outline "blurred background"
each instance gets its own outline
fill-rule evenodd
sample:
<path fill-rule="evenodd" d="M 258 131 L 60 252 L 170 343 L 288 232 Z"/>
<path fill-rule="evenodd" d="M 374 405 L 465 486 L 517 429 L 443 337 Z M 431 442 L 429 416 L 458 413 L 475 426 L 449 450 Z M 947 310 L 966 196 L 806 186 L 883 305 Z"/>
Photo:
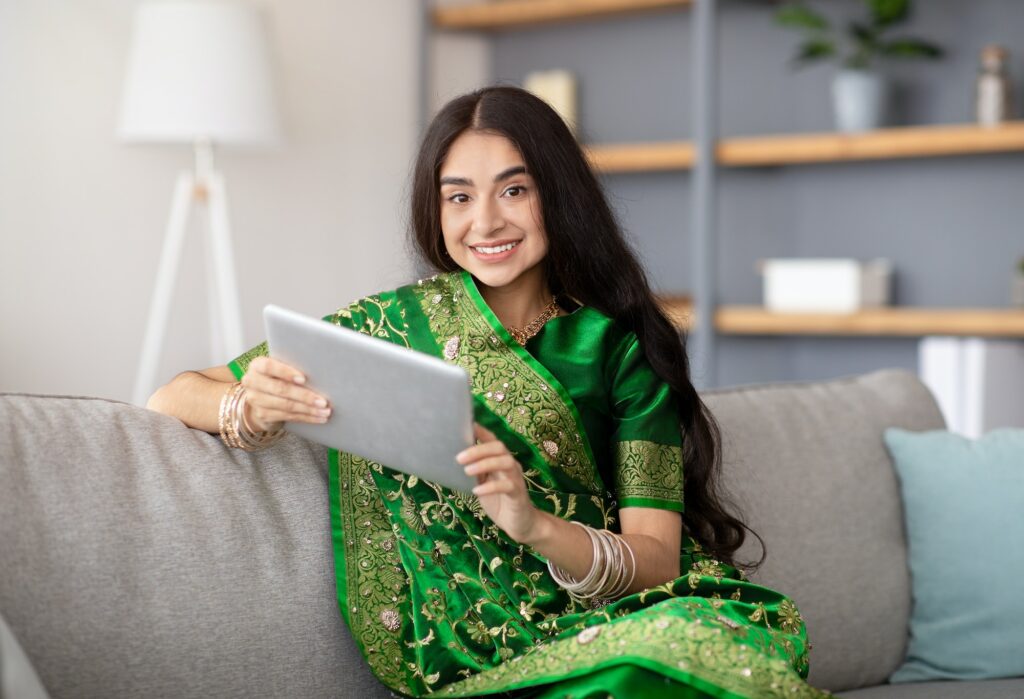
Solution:
<path fill-rule="evenodd" d="M 894 366 L 921 373 L 953 404 L 993 383 L 1016 387 L 1002 418 L 1012 423 L 1024 385 L 1024 302 L 1013 289 L 1024 279 L 1024 171 L 1024 4 L 1016 0 L 931 0 L 897 4 L 847 0 L 792 3 L 745 0 L 638 0 L 608 3 L 507 0 L 445 3 L 239 0 L 259 15 L 278 126 L 276 137 L 258 144 L 214 144 L 217 170 L 226 182 L 242 341 L 247 348 L 262 339 L 261 309 L 266 302 L 323 315 L 353 298 L 414 279 L 418 268 L 405 247 L 409 176 L 421 128 L 440 103 L 466 90 L 495 82 L 529 85 L 562 109 L 592 152 L 620 220 L 644 259 L 657 290 L 692 319 L 694 310 L 717 313 L 714 329 L 699 320 L 691 352 L 698 386 L 717 387 L 750 382 L 820 379 Z M 130 0 L 0 0 L 0 390 L 133 398 L 155 292 L 176 177 L 194 167 L 191 143 L 149 143 L 126 135 L 123 110 L 142 2 Z M 205 193 L 193 200 L 153 375 L 160 384 L 182 369 L 211 366 L 212 259 L 206 249 Z M 839 267 L 771 264 L 825 259 L 854 265 L 852 276 Z M 838 92 L 863 79 L 844 118 Z M 718 141 L 715 163 L 694 156 Z"/>

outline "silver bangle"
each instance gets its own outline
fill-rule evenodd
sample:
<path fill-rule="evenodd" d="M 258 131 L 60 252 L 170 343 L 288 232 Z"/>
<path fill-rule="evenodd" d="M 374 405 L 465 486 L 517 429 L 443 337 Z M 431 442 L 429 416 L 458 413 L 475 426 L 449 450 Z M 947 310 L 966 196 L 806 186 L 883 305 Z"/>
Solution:
<path fill-rule="evenodd" d="M 590 569 L 581 580 L 577 580 L 549 560 L 548 568 L 553 580 L 575 600 L 584 602 L 615 599 L 625 594 L 634 583 L 636 572 L 636 562 L 634 550 L 621 536 L 604 529 L 596 530 L 578 522 L 572 522 L 585 530 L 590 538 L 593 549 L 593 557 Z M 623 549 L 629 553 L 630 563 L 628 572 Z"/>

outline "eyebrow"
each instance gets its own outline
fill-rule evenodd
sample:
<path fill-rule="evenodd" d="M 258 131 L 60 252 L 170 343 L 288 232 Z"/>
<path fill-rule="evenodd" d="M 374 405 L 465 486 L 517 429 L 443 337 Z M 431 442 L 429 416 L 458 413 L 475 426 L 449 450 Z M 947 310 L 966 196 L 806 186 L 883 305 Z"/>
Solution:
<path fill-rule="evenodd" d="M 494 177 L 494 182 L 497 183 L 517 175 L 526 174 L 526 166 L 518 165 L 509 168 L 503 171 Z M 445 176 L 440 178 L 440 185 L 450 185 L 473 186 L 472 180 L 462 177 Z"/>

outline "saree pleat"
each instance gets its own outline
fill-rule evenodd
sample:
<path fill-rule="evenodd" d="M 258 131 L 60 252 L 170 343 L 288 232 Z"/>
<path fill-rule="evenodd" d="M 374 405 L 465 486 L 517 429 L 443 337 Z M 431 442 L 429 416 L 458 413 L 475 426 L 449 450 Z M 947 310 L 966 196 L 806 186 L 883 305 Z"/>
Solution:
<path fill-rule="evenodd" d="M 808 646 L 804 624 L 794 603 L 782 595 L 748 581 L 740 570 L 706 556 L 695 541 L 684 536 L 678 579 L 624 598 L 585 605 L 572 599 L 551 580 L 544 557 L 512 540 L 488 519 L 475 498 L 350 454 L 331 451 L 331 517 L 339 607 L 371 669 L 386 686 L 405 695 L 475 696 L 504 693 L 526 696 L 818 697 L 823 694 L 805 683 Z M 635 337 L 586 306 L 553 321 L 525 347 L 516 344 L 490 311 L 469 275 L 455 272 L 363 299 L 328 315 L 324 320 L 461 365 L 470 374 L 475 419 L 497 435 L 521 463 L 530 496 L 536 507 L 561 518 L 618 531 L 618 508 L 639 506 L 681 511 L 683 481 L 678 421 L 668 390 L 646 363 Z M 229 364 L 237 377 L 267 348 L 262 344 Z"/>

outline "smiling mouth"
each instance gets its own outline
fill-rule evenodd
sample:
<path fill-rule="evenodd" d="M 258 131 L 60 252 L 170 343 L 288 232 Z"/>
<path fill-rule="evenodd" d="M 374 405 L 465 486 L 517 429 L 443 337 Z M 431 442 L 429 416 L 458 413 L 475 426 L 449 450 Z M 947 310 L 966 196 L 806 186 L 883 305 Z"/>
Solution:
<path fill-rule="evenodd" d="M 473 251 L 486 255 L 495 255 L 510 251 L 519 245 L 521 241 L 514 241 L 497 245 L 473 245 L 469 246 Z"/>

